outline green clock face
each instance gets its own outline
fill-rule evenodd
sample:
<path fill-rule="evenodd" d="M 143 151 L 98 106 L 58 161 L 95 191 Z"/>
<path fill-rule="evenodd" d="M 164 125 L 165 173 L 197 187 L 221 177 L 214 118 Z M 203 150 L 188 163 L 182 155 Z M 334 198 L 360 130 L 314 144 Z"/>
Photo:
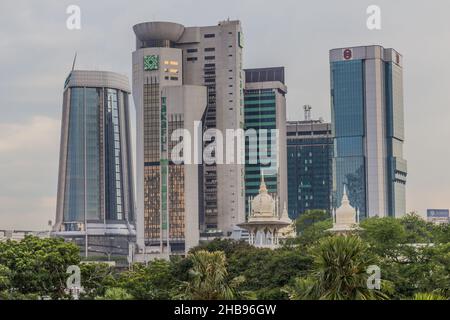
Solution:
<path fill-rule="evenodd" d="M 157 55 L 147 55 L 149 56 L 144 56 L 144 70 L 147 71 L 158 70 L 159 66 L 159 56 Z"/>

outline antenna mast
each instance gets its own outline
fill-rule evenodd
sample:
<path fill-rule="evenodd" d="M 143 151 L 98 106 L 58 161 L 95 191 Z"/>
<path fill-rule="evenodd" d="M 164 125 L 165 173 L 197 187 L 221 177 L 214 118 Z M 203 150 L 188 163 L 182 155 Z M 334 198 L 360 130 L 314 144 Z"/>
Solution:
<path fill-rule="evenodd" d="M 312 109 L 311 105 L 305 105 L 303 106 L 304 112 L 304 120 L 307 121 L 311 121 L 311 109 Z"/>
<path fill-rule="evenodd" d="M 73 60 L 72 71 L 74 71 L 76 60 L 77 56 L 77 52 L 75 52 L 75 55 Z"/>

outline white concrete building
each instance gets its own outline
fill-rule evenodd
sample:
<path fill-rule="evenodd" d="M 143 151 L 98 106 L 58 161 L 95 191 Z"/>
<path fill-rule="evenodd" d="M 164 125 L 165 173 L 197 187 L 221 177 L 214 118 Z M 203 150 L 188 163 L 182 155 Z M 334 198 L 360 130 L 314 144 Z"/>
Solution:
<path fill-rule="evenodd" d="M 242 34 L 239 21 L 223 21 L 216 26 L 204 27 L 185 27 L 177 23 L 163 22 L 146 22 L 135 25 L 133 29 L 136 35 L 136 49 L 133 53 L 133 95 L 137 113 L 137 242 L 139 250 L 143 251 L 146 246 L 152 251 L 171 253 L 184 253 L 198 243 L 199 230 L 217 230 L 227 237 L 237 223 L 244 221 L 244 166 L 239 164 L 196 165 L 183 165 L 181 169 L 172 165 L 168 156 L 172 145 L 166 142 L 175 128 L 194 129 L 194 121 L 202 121 L 203 126 L 194 131 L 201 136 L 206 129 L 218 128 L 224 133 L 226 129 L 243 128 L 243 91 L 244 75 L 242 69 Z M 201 146 L 197 157 L 202 160 Z M 181 182 L 172 177 L 181 176 Z"/>

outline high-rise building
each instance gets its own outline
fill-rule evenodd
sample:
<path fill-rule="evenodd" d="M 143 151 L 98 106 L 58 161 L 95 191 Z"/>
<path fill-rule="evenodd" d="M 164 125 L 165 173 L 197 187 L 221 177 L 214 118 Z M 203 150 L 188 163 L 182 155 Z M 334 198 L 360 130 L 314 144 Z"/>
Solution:
<path fill-rule="evenodd" d="M 150 70 L 143 72 L 142 67 L 143 54 L 138 55 L 137 52 L 146 52 L 145 56 L 154 55 L 162 63 L 157 78 L 152 77 L 155 86 L 178 85 L 193 85 L 206 87 L 207 91 L 205 95 L 207 104 L 206 108 L 201 119 L 203 132 L 209 129 L 218 129 L 225 134 L 226 129 L 234 129 L 243 128 L 244 123 L 243 112 L 243 96 L 244 76 L 242 68 L 242 58 L 243 38 L 240 21 L 224 21 L 215 26 L 199 27 L 185 27 L 179 24 L 166 22 L 147 22 L 139 24 L 134 27 L 136 35 L 136 50 L 134 54 L 133 71 L 134 76 L 133 89 L 142 90 Z M 199 199 L 197 211 L 200 230 L 214 230 L 223 235 L 228 236 L 236 224 L 244 220 L 244 164 L 202 164 L 199 171 L 199 187 L 197 191 Z M 150 162 L 143 160 L 144 153 L 152 147 L 144 142 L 151 134 L 143 131 L 149 121 L 142 112 L 138 117 L 138 157 L 137 162 L 138 172 L 142 172 L 142 179 L 144 179 L 144 166 Z M 152 209 L 148 199 L 144 197 L 144 190 L 148 190 L 150 181 L 145 185 L 138 173 L 137 186 L 138 211 L 145 210 L 146 224 L 144 228 L 148 236 L 150 216 L 158 214 L 158 208 Z M 134 96 L 138 112 L 144 103 L 141 95 L 138 91 Z M 164 65 L 165 61 L 174 61 L 177 65 Z M 190 189 L 196 188 L 191 182 Z M 157 210 L 151 213 L 147 210 Z M 175 70 L 179 73 L 170 73 Z M 158 56 L 168 55 L 164 58 Z M 157 131 L 157 127 L 151 130 Z"/>
<path fill-rule="evenodd" d="M 194 143 L 195 134 L 203 134 L 200 123 L 207 104 L 205 86 L 188 85 L 183 81 L 185 69 L 182 49 L 175 47 L 175 41 L 181 37 L 185 28 L 179 24 L 164 22 L 149 22 L 134 26 L 137 47 L 133 54 L 133 95 L 137 113 L 137 241 L 139 252 L 153 251 L 168 255 L 173 254 L 184 254 L 192 247 L 197 245 L 199 240 L 199 164 L 194 163 L 193 157 L 186 152 L 187 148 L 183 148 L 181 154 L 187 158 L 180 162 L 173 158 L 172 152 L 180 141 L 172 137 L 176 130 L 187 130 L 191 138 L 183 137 L 182 141 L 187 144 Z M 195 127 L 198 120 L 199 130 Z"/>
<path fill-rule="evenodd" d="M 288 211 L 290 219 L 295 219 L 307 210 L 317 209 L 330 211 L 331 207 L 332 173 L 333 140 L 331 132 L 331 124 L 323 121 L 322 119 L 314 120 L 310 118 L 310 106 L 305 106 L 305 119 L 301 121 L 287 121 L 287 141 L 288 205 Z"/>
<path fill-rule="evenodd" d="M 344 185 L 346 185 L 351 205 L 359 210 L 361 217 L 386 216 L 400 217 L 405 214 L 405 188 L 407 172 L 407 164 L 403 157 L 404 128 L 403 107 L 403 58 L 397 51 L 379 46 L 362 46 L 350 48 L 334 49 L 330 51 L 332 125 L 335 148 L 333 165 L 334 169 L 333 189 L 334 201 L 342 198 Z"/>
<path fill-rule="evenodd" d="M 284 67 L 277 67 L 273 68 L 245 69 L 245 76 L 246 81 L 244 95 L 245 128 L 247 132 L 254 130 L 258 136 L 258 144 L 250 145 L 252 139 L 246 139 L 245 189 L 246 203 L 246 212 L 249 213 L 249 204 L 252 198 L 256 197 L 259 193 L 261 175 L 262 173 L 269 193 L 273 194 L 275 199 L 279 199 L 277 210 L 282 211 L 283 207 L 287 203 L 286 138 L 286 97 L 287 90 L 284 77 Z"/>
<path fill-rule="evenodd" d="M 66 80 L 64 87 L 60 156 L 56 222 L 53 229 L 53 236 L 62 236 L 78 243 L 85 255 L 128 255 L 130 241 L 134 242 L 136 234 L 134 225 L 135 215 L 134 189 L 129 117 L 129 85 L 127 77 L 112 72 L 75 70 L 70 73 Z"/>

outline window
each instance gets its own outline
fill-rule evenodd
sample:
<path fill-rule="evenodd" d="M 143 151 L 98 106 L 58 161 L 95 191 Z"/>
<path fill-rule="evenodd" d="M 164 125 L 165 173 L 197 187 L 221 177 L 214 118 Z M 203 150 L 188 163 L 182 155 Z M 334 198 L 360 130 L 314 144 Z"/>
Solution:
<path fill-rule="evenodd" d="M 191 49 L 187 49 L 187 53 L 194 53 L 198 52 L 198 49 L 196 48 L 189 48 Z"/>
<path fill-rule="evenodd" d="M 178 77 L 170 77 L 170 80 L 178 80 Z"/>
<path fill-rule="evenodd" d="M 208 63 L 210 64 L 205 64 L 204 67 L 206 68 L 210 68 L 215 67 L 215 64 L 213 63 Z"/>
<path fill-rule="evenodd" d="M 187 61 L 197 61 L 197 57 L 189 57 L 188 56 Z"/>
<path fill-rule="evenodd" d="M 214 60 L 215 58 L 215 56 L 205 56 L 205 60 Z"/>
<path fill-rule="evenodd" d="M 165 60 L 164 63 L 164 65 L 173 65 L 178 66 L 178 62 L 177 61 L 173 61 Z"/>
<path fill-rule="evenodd" d="M 215 34 L 206 34 L 205 33 L 204 38 L 215 38 Z"/>
<path fill-rule="evenodd" d="M 211 47 L 209 48 L 205 48 L 204 51 L 207 52 L 214 52 L 215 50 L 216 49 Z"/>

